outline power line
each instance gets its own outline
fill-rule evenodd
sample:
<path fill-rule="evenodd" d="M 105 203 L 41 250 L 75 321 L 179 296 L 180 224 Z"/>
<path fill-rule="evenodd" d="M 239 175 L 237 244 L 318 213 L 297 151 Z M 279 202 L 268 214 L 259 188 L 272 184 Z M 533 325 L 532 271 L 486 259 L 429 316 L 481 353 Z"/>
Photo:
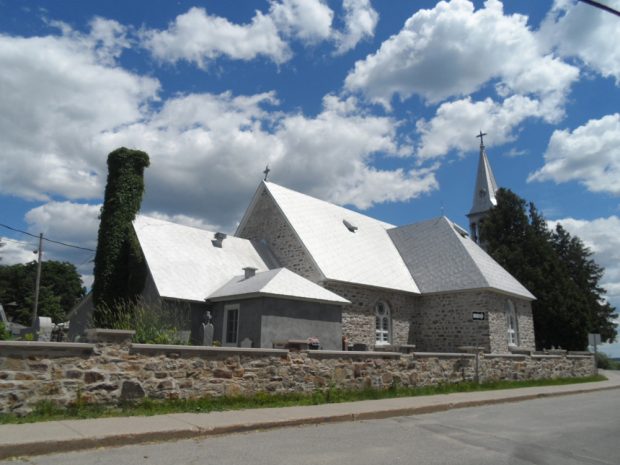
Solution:
<path fill-rule="evenodd" d="M 60 241 L 53 240 L 48 238 L 43 238 L 45 241 L 56 244 L 71 248 L 92 252 L 96 252 L 96 250 L 65 243 Z M 4 224 L 0 223 L 0 227 L 3 227 L 7 229 L 27 235 L 34 238 L 39 238 L 39 236 L 30 233 Z"/>
<path fill-rule="evenodd" d="M 609 6 L 593 0 L 579 0 L 584 3 L 585 3 L 602 10 L 615 15 L 620 16 L 620 11 L 618 11 Z"/>

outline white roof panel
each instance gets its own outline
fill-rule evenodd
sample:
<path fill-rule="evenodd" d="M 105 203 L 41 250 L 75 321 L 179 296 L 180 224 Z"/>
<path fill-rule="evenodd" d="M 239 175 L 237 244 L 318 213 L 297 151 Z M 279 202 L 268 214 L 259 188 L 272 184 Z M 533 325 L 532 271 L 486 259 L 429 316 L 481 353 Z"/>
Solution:
<path fill-rule="evenodd" d="M 229 235 L 223 240 L 221 248 L 213 247 L 212 242 L 215 233 L 205 230 L 186 226 L 144 216 L 137 216 L 133 224 L 150 271 L 160 296 L 169 298 L 202 301 L 210 294 L 241 272 L 244 267 L 253 267 L 263 272 L 268 269 L 252 245 L 250 241 Z"/>
<path fill-rule="evenodd" d="M 269 182 L 263 183 L 271 194 L 326 279 L 415 293 L 420 293 L 418 288 L 387 232 L 393 225 L 369 217 L 345 208 L 299 193 Z M 356 228 L 353 233 L 344 222 Z"/>
<path fill-rule="evenodd" d="M 261 295 L 268 295 L 303 300 L 316 301 L 333 304 L 349 304 L 349 301 L 330 291 L 308 280 L 285 268 L 279 268 L 273 270 L 258 272 L 253 276 L 246 279 L 244 275 L 236 276 L 209 296 L 210 301 L 225 300 L 225 298 Z"/>

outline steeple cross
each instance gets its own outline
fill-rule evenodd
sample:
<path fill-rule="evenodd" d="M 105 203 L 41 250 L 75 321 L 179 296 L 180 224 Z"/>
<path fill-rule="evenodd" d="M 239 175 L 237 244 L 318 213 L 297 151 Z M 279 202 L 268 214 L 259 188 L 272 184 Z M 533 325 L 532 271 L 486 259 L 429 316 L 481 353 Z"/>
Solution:
<path fill-rule="evenodd" d="M 480 138 L 480 147 L 482 148 L 484 147 L 483 138 L 483 137 L 487 135 L 487 133 L 483 133 L 480 129 L 480 134 L 475 137 Z"/>
<path fill-rule="evenodd" d="M 271 170 L 270 169 L 268 164 L 263 172 L 265 176 L 264 177 L 264 181 L 267 181 L 268 175 Z"/>

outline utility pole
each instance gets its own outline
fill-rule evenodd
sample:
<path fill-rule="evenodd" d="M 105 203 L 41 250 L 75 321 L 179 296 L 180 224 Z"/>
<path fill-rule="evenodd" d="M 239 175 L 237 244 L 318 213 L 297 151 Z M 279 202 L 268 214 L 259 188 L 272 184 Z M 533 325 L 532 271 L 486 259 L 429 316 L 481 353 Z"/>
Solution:
<path fill-rule="evenodd" d="M 38 313 L 38 306 L 40 286 L 41 269 L 42 257 L 43 237 L 43 233 L 40 233 L 39 238 L 38 254 L 37 269 L 35 287 L 35 292 L 33 310 L 32 327 L 34 331 L 34 327 L 35 329 Z"/>

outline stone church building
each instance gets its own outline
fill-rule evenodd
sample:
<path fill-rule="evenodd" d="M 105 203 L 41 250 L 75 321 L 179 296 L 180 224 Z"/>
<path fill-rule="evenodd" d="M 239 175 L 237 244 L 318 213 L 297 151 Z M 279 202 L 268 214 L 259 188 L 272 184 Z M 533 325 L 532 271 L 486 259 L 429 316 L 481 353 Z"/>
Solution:
<path fill-rule="evenodd" d="M 535 349 L 531 302 L 535 297 L 478 245 L 478 228 L 486 213 L 494 205 L 497 186 L 481 139 L 480 157 L 472 209 L 469 214 L 470 234 L 445 216 L 410 225 L 396 226 L 267 181 L 259 185 L 234 235 L 230 236 L 141 216 L 133 223 L 150 271 L 144 293 L 147 299 L 159 299 L 171 307 L 184 306 L 191 311 L 193 339 L 198 342 L 197 329 L 208 315 L 214 326 L 214 338 L 226 345 L 254 347 L 271 347 L 283 341 L 318 338 L 323 349 L 340 349 L 345 342 L 349 347 L 375 349 L 414 345 L 417 351 L 450 352 L 464 346 L 478 346 L 495 353 Z"/>

